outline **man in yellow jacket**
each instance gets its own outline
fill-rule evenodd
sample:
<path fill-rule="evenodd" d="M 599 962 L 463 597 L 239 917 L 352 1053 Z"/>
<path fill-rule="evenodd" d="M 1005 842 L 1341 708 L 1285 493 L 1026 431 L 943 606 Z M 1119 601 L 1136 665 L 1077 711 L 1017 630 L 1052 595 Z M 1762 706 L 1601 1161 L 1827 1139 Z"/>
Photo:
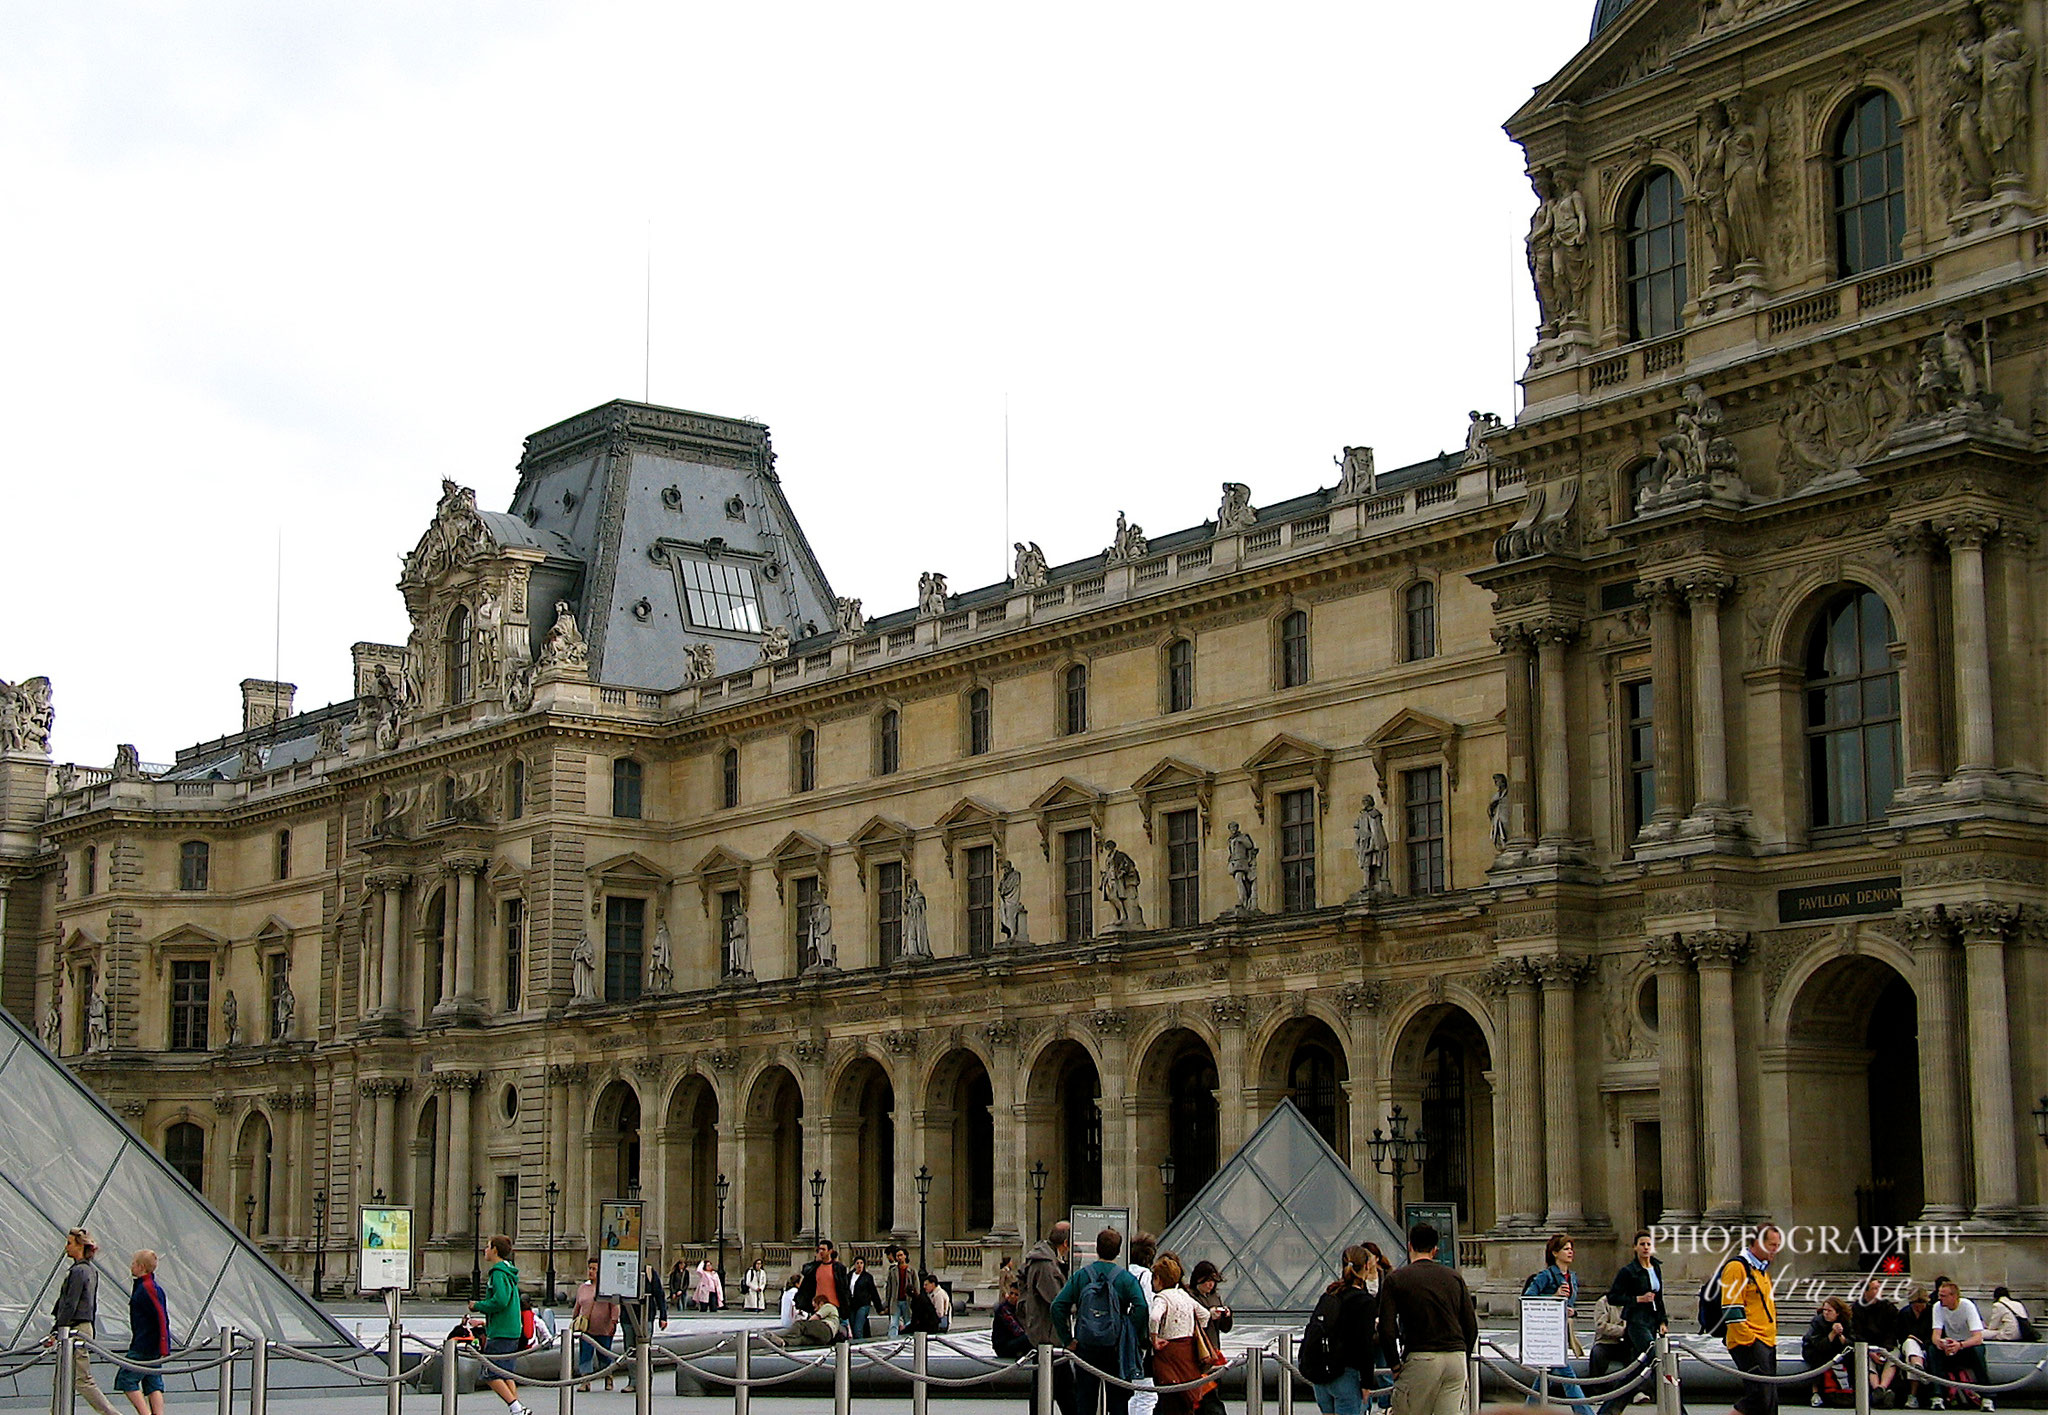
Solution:
<path fill-rule="evenodd" d="M 1735 1364 L 1746 1373 L 1768 1377 L 1776 1374 L 1777 1317 L 1770 1273 L 1771 1262 L 1783 1245 L 1783 1232 L 1775 1224 L 1765 1223 L 1755 1233 L 1748 1246 L 1724 1262 L 1720 1270 L 1723 1340 Z M 1734 1408 L 1741 1415 L 1777 1415 L 1778 1386 L 1764 1381 L 1745 1380 Z"/>

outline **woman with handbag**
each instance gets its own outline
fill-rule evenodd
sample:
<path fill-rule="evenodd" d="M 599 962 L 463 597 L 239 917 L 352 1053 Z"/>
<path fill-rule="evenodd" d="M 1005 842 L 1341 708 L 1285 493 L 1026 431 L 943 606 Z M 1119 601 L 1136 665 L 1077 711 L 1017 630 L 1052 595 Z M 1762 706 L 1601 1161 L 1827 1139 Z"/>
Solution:
<path fill-rule="evenodd" d="M 1161 1251 L 1152 1265 L 1154 1294 L 1149 1311 L 1153 1348 L 1152 1368 L 1155 1385 L 1163 1387 L 1205 1380 L 1212 1368 L 1212 1348 L 1203 1340 L 1211 1311 L 1182 1285 L 1183 1271 L 1177 1255 Z M 1156 1415 L 1195 1415 L 1215 1389 L 1213 1380 L 1184 1390 L 1159 1390 Z"/>

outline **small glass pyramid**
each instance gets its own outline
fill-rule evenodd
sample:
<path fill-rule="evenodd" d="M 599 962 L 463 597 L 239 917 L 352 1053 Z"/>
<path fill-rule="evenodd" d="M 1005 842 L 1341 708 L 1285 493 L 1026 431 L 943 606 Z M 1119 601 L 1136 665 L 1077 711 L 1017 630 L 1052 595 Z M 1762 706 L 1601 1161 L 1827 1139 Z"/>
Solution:
<path fill-rule="evenodd" d="M 51 1311 L 69 1265 L 63 1250 L 68 1229 L 86 1227 L 97 1244 L 99 1344 L 123 1349 L 128 1339 L 129 1260 L 136 1249 L 154 1249 L 176 1345 L 213 1341 L 222 1323 L 304 1347 L 353 1344 L 323 1311 L 209 1205 L 81 1081 L 37 1043 L 11 1014 L 0 1008 L 0 1347 L 16 1349 L 48 1334 Z"/>
<path fill-rule="evenodd" d="M 1341 1252 L 1349 1244 L 1372 1241 L 1397 1262 L 1406 1256 L 1399 1228 L 1372 1200 L 1339 1154 L 1318 1134 L 1291 1100 L 1284 1099 L 1176 1217 L 1161 1236 L 1160 1247 L 1178 1254 L 1187 1268 L 1206 1258 L 1223 1270 L 1222 1290 L 1236 1313 L 1253 1318 L 1304 1315 L 1341 1268 Z"/>

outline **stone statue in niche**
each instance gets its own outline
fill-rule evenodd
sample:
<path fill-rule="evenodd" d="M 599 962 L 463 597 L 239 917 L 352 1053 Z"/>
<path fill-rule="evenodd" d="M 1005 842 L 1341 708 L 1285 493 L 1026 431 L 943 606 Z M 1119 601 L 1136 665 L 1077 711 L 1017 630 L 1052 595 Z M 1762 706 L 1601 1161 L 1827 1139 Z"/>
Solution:
<path fill-rule="evenodd" d="M 226 991 L 222 1007 L 222 1018 L 226 1046 L 233 1048 L 242 1045 L 242 1038 L 238 1000 L 235 991 L 231 988 Z"/>
<path fill-rule="evenodd" d="M 666 995 L 673 990 L 672 945 L 664 911 L 657 915 L 657 926 L 648 965 L 647 990 L 652 996 Z"/>
<path fill-rule="evenodd" d="M 1125 514 L 1121 509 L 1117 515 L 1117 529 L 1112 543 L 1106 552 L 1106 564 L 1113 565 L 1128 563 L 1142 558 L 1148 553 L 1149 543 L 1142 529 L 1137 523 L 1127 521 Z"/>
<path fill-rule="evenodd" d="M 902 937 L 901 951 L 904 958 L 932 958 L 928 924 L 928 900 L 914 876 L 906 875 L 904 879 L 901 909 Z"/>
<path fill-rule="evenodd" d="M 87 1030 L 86 1049 L 92 1053 L 107 1050 L 111 1043 L 110 1005 L 105 986 L 95 974 L 87 992 Z"/>
<path fill-rule="evenodd" d="M 1502 419 L 1495 413 L 1473 410 L 1469 412 L 1469 420 L 1462 466 L 1483 465 L 1488 459 L 1483 440 L 1502 429 L 1503 425 Z"/>
<path fill-rule="evenodd" d="M 946 614 L 948 593 L 946 576 L 938 572 L 922 572 L 919 579 L 919 592 L 918 613 L 920 617 L 938 617 Z"/>
<path fill-rule="evenodd" d="M 1013 587 L 1018 590 L 1035 590 L 1044 586 L 1049 578 L 1049 563 L 1038 542 L 1014 542 Z"/>
<path fill-rule="evenodd" d="M 1028 912 L 1023 901 L 1023 878 L 1013 861 L 1005 858 L 999 862 L 997 882 L 998 920 L 1003 942 L 1012 947 L 1028 944 Z"/>
<path fill-rule="evenodd" d="M 47 754 L 53 717 L 50 679 L 38 676 L 12 685 L 0 679 L 0 752 L 11 753 L 31 752 Z"/>
<path fill-rule="evenodd" d="M 1539 202 L 1526 239 L 1528 258 L 1541 315 L 1540 334 L 1548 336 L 1585 323 L 1584 300 L 1590 285 L 1592 267 L 1588 244 L 1590 229 L 1582 197 L 1576 187 L 1576 172 L 1561 166 L 1533 170 L 1530 182 Z"/>
<path fill-rule="evenodd" d="M 1226 846 L 1227 869 L 1234 879 L 1238 893 L 1238 901 L 1232 913 L 1236 915 L 1249 915 L 1259 912 L 1256 904 L 1258 847 L 1249 835 L 1243 832 L 1237 822 L 1231 822 L 1228 827 Z"/>
<path fill-rule="evenodd" d="M 479 598 L 474 623 L 477 685 L 487 688 L 496 686 L 501 669 L 502 647 L 500 630 L 503 620 L 502 610 L 497 598 L 486 589 Z"/>
<path fill-rule="evenodd" d="M 1383 813 L 1372 795 L 1365 795 L 1360 812 L 1354 823 L 1355 852 L 1363 881 L 1357 898 L 1368 901 L 1392 892 L 1388 871 L 1388 841 Z"/>
<path fill-rule="evenodd" d="M 1982 202 L 1990 198 L 1993 167 L 1984 139 L 1984 102 L 1983 69 L 1985 46 L 1983 21 L 1976 8 L 1966 5 L 1955 17 L 1947 62 L 1943 109 L 1940 122 L 1957 175 L 1957 199 L 1963 204 Z"/>
<path fill-rule="evenodd" d="M 831 907 L 821 879 L 819 883 L 819 891 L 808 912 L 806 923 L 806 970 L 836 970 L 836 946 L 832 933 L 832 916 Z"/>
<path fill-rule="evenodd" d="M 747 915 L 742 910 L 730 917 L 725 924 L 723 944 L 725 976 L 729 978 L 751 978 L 753 974 Z"/>
<path fill-rule="evenodd" d="M 1340 469 L 1340 481 L 1336 491 L 1337 500 L 1362 498 L 1373 494 L 1375 478 L 1374 451 L 1370 446 L 1348 446 L 1333 460 Z"/>
<path fill-rule="evenodd" d="M 555 618 L 542 644 L 539 663 L 543 672 L 588 670 L 588 647 L 567 600 L 557 600 L 555 607 Z"/>
<path fill-rule="evenodd" d="M 1739 95 L 1709 105 L 1703 117 L 1698 203 L 1707 216 L 1707 237 L 1713 256 L 1709 283 L 1727 281 L 1739 274 L 1761 270 L 1767 246 L 1767 134 L 1753 115 L 1747 99 Z"/>
<path fill-rule="evenodd" d="M 709 642 L 698 642 L 690 645 L 685 652 L 685 684 L 703 683 L 716 676 L 717 670 L 715 649 Z"/>
<path fill-rule="evenodd" d="M 1490 838 L 1497 853 L 1506 851 L 1509 839 L 1508 815 L 1509 779 L 1504 773 L 1494 773 L 1494 791 L 1488 805 L 1488 817 Z"/>
<path fill-rule="evenodd" d="M 273 1003 L 271 1040 L 276 1041 L 291 1041 L 295 1018 L 296 1002 L 295 994 L 290 984 L 289 977 L 280 977 L 278 990 Z"/>
<path fill-rule="evenodd" d="M 858 598 L 837 598 L 835 602 L 835 619 L 837 632 L 843 636 L 858 636 L 866 631 L 862 600 Z"/>
<path fill-rule="evenodd" d="M 1997 190 L 2018 190 L 2026 186 L 2026 139 L 2029 127 L 2031 85 L 2034 57 L 2018 21 L 2017 7 L 2008 0 L 1985 0 L 1981 6 L 1985 35 L 1980 60 L 1983 100 L 1980 123 L 1981 139 Z"/>
<path fill-rule="evenodd" d="M 1112 840 L 1105 838 L 1100 846 L 1103 860 L 1099 881 L 1099 891 L 1111 910 L 1113 917 L 1106 931 L 1120 931 L 1145 928 L 1141 904 L 1138 899 L 1140 874 L 1134 860 Z"/>
<path fill-rule="evenodd" d="M 598 961 L 594 945 L 587 932 L 579 932 L 571 955 L 573 1003 L 592 1003 L 598 1001 L 597 978 Z"/>
<path fill-rule="evenodd" d="M 56 1054 L 60 1049 L 62 1031 L 63 977 L 61 972 L 54 977 L 49 1005 L 42 1020 L 40 1031 L 41 1038 L 46 1048 Z"/>
<path fill-rule="evenodd" d="M 790 629 L 782 625 L 771 625 L 764 632 L 760 647 L 760 663 L 778 662 L 789 657 L 792 650 Z"/>
<path fill-rule="evenodd" d="M 1706 394 L 1702 384 L 1688 383 L 1682 392 L 1686 402 L 1676 411 L 1674 430 L 1658 438 L 1658 451 L 1639 499 L 1638 511 L 1653 511 L 1703 498 L 1741 502 L 1748 494 L 1736 469 L 1736 453 L 1732 441 L 1721 432 L 1724 415 L 1719 401 Z"/>
<path fill-rule="evenodd" d="M 1252 506 L 1250 489 L 1245 483 L 1225 482 L 1222 487 L 1222 498 L 1217 515 L 1217 533 L 1221 535 L 1238 533 L 1251 527 L 1256 519 L 1256 513 Z"/>

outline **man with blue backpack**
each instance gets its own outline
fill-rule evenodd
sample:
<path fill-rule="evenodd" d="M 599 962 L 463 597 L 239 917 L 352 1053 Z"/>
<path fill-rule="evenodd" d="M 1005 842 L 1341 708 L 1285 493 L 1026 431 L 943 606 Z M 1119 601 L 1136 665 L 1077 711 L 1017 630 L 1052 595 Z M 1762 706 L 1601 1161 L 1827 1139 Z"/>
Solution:
<path fill-rule="evenodd" d="M 1073 1273 L 1053 1301 L 1051 1315 L 1059 1340 L 1080 1362 L 1129 1383 L 1141 1373 L 1140 1354 L 1149 1338 L 1149 1311 L 1138 1280 L 1117 1260 L 1123 1244 L 1119 1231 L 1105 1227 L 1096 1237 L 1097 1260 Z M 1131 1392 L 1125 1386 L 1104 1382 L 1090 1370 L 1076 1366 L 1076 1404 L 1083 1415 L 1093 1415 L 1097 1407 L 1097 1388 L 1106 1385 L 1109 1415 L 1126 1415 Z"/>

